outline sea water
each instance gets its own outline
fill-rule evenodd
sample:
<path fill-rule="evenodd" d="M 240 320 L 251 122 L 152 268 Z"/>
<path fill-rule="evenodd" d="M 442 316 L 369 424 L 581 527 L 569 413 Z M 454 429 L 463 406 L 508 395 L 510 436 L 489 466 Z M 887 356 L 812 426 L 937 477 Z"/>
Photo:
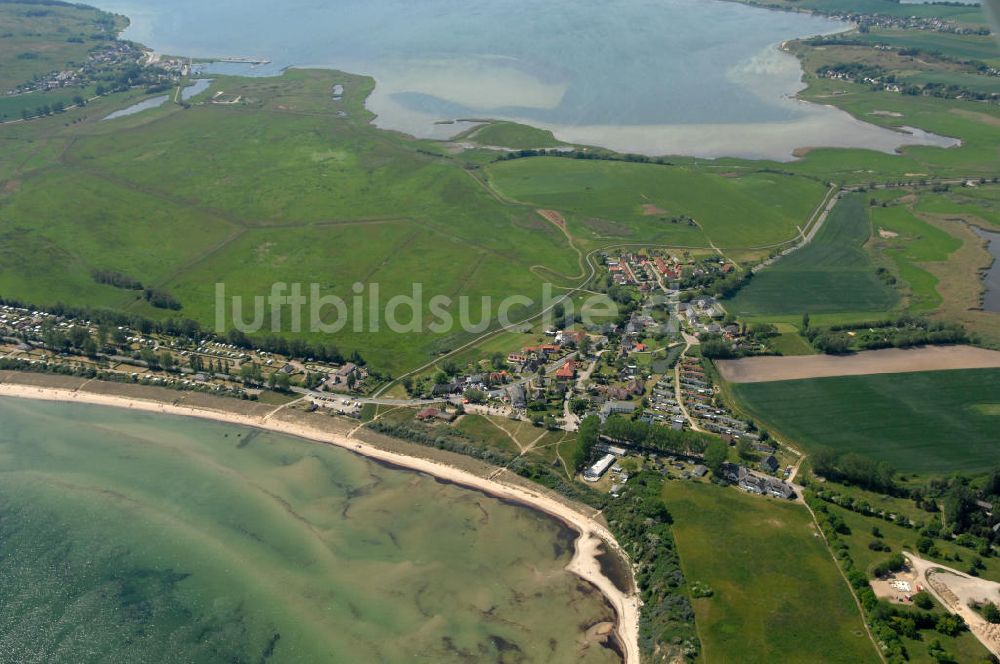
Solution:
<path fill-rule="evenodd" d="M 0 398 L 0 661 L 7 662 L 441 662 L 500 661 L 605 663 L 619 660 L 614 651 L 584 641 L 583 632 L 593 624 L 614 619 L 614 612 L 594 589 L 563 569 L 571 556 L 574 534 L 542 514 L 412 472 L 388 468 L 343 450 L 284 436 L 215 422 L 86 405 Z"/>
<path fill-rule="evenodd" d="M 464 0 L 338 0 L 330 3 L 307 0 L 219 0 L 209 3 L 192 0 L 100 0 L 100 7 L 129 15 L 133 23 L 124 35 L 162 52 L 201 57 L 248 57 L 271 60 L 270 65 L 234 68 L 245 74 L 273 74 L 288 66 L 322 66 L 373 76 L 378 84 L 368 103 L 379 126 L 423 137 L 446 137 L 457 128 L 437 122 L 465 118 L 509 119 L 549 129 L 565 140 L 648 154 L 790 158 L 796 147 L 855 146 L 890 151 L 903 144 L 953 145 L 951 139 L 892 131 L 859 121 L 831 107 L 801 103 L 791 97 L 802 88 L 799 61 L 777 48 L 784 40 L 844 30 L 846 24 L 807 14 L 765 10 L 717 0 Z"/>

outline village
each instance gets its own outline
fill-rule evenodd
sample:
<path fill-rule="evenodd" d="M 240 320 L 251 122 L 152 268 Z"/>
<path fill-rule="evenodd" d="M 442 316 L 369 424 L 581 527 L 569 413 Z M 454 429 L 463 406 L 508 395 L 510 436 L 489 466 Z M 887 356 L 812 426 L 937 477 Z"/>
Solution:
<path fill-rule="evenodd" d="M 724 478 L 748 492 L 792 498 L 795 493 L 782 480 L 790 476 L 794 459 L 750 421 L 728 410 L 702 356 L 702 344 L 710 341 L 733 352 L 752 354 L 768 350 L 731 317 L 711 292 L 714 283 L 731 276 L 736 266 L 717 257 L 690 258 L 650 250 L 602 256 L 606 288 L 626 291 L 631 300 L 620 320 L 607 320 L 593 330 L 571 321 L 538 332 L 535 343 L 461 367 L 444 361 L 435 373 L 400 380 L 406 394 L 379 399 L 370 396 L 379 381 L 360 360 L 322 361 L 312 357 L 294 357 L 205 335 L 188 336 L 100 323 L 9 305 L 0 308 L 0 369 L 24 365 L 30 370 L 77 374 L 279 403 L 300 400 L 311 410 L 363 420 L 367 405 L 388 404 L 415 408 L 414 419 L 429 426 L 452 425 L 465 413 L 479 413 L 527 422 L 543 430 L 574 432 L 591 415 L 606 423 L 612 416 L 680 432 L 687 431 L 717 437 L 730 447 L 742 462 L 726 469 Z M 605 440 L 603 453 L 581 477 L 615 494 L 629 474 L 615 469 L 639 463 L 684 480 L 705 477 L 704 463 L 697 455 L 669 454 L 630 448 L 626 442 Z"/>
<path fill-rule="evenodd" d="M 716 282 L 731 276 L 737 266 L 718 257 L 686 258 L 655 250 L 602 255 L 608 289 L 626 289 L 635 296 L 631 312 L 621 320 L 586 330 L 577 325 L 563 329 L 546 329 L 540 342 L 508 353 L 505 357 L 485 358 L 467 371 L 452 365 L 433 378 L 406 382 L 409 395 L 442 400 L 417 412 L 414 419 L 430 426 L 453 425 L 466 413 L 486 413 L 534 423 L 537 427 L 574 432 L 585 417 L 596 416 L 603 424 L 614 416 L 678 431 L 691 431 L 719 438 L 733 450 L 741 461 L 723 466 L 722 478 L 752 494 L 790 499 L 797 497 L 789 481 L 797 458 L 747 420 L 728 411 L 699 351 L 701 340 L 714 340 L 736 353 L 767 353 L 767 346 L 732 319 L 714 296 L 707 294 Z M 615 496 L 637 468 L 651 468 L 677 479 L 704 479 L 709 472 L 699 455 L 665 454 L 633 447 L 622 441 L 603 439 L 598 456 L 580 478 Z"/>

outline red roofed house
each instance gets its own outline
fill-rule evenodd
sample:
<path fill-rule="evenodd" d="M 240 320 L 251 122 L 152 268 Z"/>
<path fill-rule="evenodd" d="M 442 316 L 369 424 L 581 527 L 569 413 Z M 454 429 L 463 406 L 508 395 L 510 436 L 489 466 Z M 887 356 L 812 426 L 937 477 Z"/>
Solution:
<path fill-rule="evenodd" d="M 575 360 L 570 359 L 561 366 L 555 373 L 555 377 L 560 380 L 570 380 L 574 378 L 576 373 L 576 364 Z"/>
<path fill-rule="evenodd" d="M 429 407 L 422 410 L 416 415 L 416 419 L 423 421 L 436 418 L 440 412 L 437 408 Z"/>

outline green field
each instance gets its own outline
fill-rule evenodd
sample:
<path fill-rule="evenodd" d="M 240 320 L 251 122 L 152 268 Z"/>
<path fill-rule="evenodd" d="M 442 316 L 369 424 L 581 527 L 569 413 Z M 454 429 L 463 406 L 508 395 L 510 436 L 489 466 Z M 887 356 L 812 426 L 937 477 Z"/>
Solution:
<path fill-rule="evenodd" d="M 884 312 L 895 306 L 899 297 L 875 274 L 875 266 L 864 247 L 871 235 L 871 223 L 864 199 L 861 195 L 850 195 L 841 200 L 811 243 L 778 261 L 758 275 L 730 301 L 728 309 L 738 315 L 773 315 L 811 313 Z"/>
<path fill-rule="evenodd" d="M 855 39 L 871 44 L 885 44 L 899 48 L 914 48 L 933 53 L 938 53 L 957 59 L 971 59 L 994 63 L 1000 59 L 995 41 L 991 36 L 963 35 L 929 31 L 880 30 L 854 35 Z"/>
<path fill-rule="evenodd" d="M 613 242 L 648 242 L 707 247 L 710 241 L 723 248 L 750 248 L 779 244 L 791 240 L 823 198 L 825 186 L 809 179 L 767 172 L 719 173 L 717 169 L 547 157 L 504 161 L 486 168 L 490 183 L 505 197 L 539 207 L 555 209 L 569 214 L 575 236 L 596 246 Z M 682 215 L 694 219 L 696 225 L 671 220 Z"/>
<path fill-rule="evenodd" d="M 990 186 L 970 188 L 955 188 L 950 191 L 932 196 L 922 196 L 915 206 L 916 211 L 930 214 L 953 217 L 965 217 L 980 222 L 986 227 L 993 226 L 1000 227 L 1000 187 Z"/>
<path fill-rule="evenodd" d="M 898 471 L 935 474 L 959 471 L 983 472 L 997 465 L 1000 448 L 996 435 L 1000 422 L 995 404 L 1000 403 L 1000 370 L 984 369 L 842 377 L 730 385 L 733 394 L 744 409 L 781 437 L 807 451 L 825 447 L 847 452 L 855 452 L 887 462 Z"/>
<path fill-rule="evenodd" d="M 713 591 L 713 597 L 693 600 L 699 636 L 704 647 L 704 661 L 748 664 L 756 662 L 879 662 L 878 655 L 864 630 L 860 612 L 805 507 L 747 495 L 735 489 L 673 480 L 665 485 L 664 496 L 674 520 L 674 534 L 686 579 L 690 585 L 705 584 Z"/>
<path fill-rule="evenodd" d="M 122 271 L 182 302 L 181 314 L 211 326 L 216 319 L 215 284 L 225 283 L 227 296 L 267 296 L 274 282 L 317 284 L 321 293 L 351 301 L 353 283 L 378 284 L 381 300 L 411 294 L 414 282 L 421 284 L 425 302 L 436 294 L 452 298 L 451 314 L 459 318 L 458 299 L 467 296 L 470 322 L 482 320 L 483 298 L 491 298 L 493 312 L 506 295 L 521 294 L 540 302 L 543 280 L 570 287 L 584 277 L 581 250 L 633 241 L 740 248 L 789 240 L 822 197 L 823 185 L 809 179 L 771 173 L 748 173 L 732 178 L 690 167 L 530 158 L 488 167 L 490 183 L 467 172 L 462 159 L 434 153 L 427 144 L 373 128 L 364 105 L 372 80 L 332 71 L 293 71 L 272 79 L 217 78 L 212 89 L 241 104 L 197 103 L 188 110 L 172 104 L 107 123 L 99 119 L 134 95 L 103 99 L 59 117 L 4 127 L 5 151 L 0 157 L 0 294 L 40 305 L 63 303 L 121 308 L 154 318 L 169 315 L 127 292 L 93 282 L 93 269 Z M 375 367 L 399 374 L 476 337 L 472 332 L 430 333 L 424 320 L 421 334 L 398 335 L 390 330 L 347 327 L 333 335 L 301 333 L 348 351 L 360 350 Z M 572 240 L 535 210 L 547 206 L 567 212 Z M 337 81 L 347 87 L 343 102 L 331 102 L 328 89 Z M 661 216 L 692 215 L 698 224 L 670 223 Z M 537 305 L 513 309 L 515 321 L 537 311 Z M 523 134 L 524 127 L 495 125 L 485 129 Z M 540 172 L 549 174 L 535 182 L 550 193 L 524 188 Z M 659 211 L 651 216 L 641 208 L 644 203 Z"/>
<path fill-rule="evenodd" d="M 173 104 L 109 123 L 100 118 L 140 96 L 140 90 L 103 99 L 54 118 L 0 128 L 0 294 L 43 305 L 65 302 L 121 308 L 153 318 L 170 315 L 89 278 L 94 269 L 123 271 L 181 301 L 182 313 L 210 326 L 215 320 L 214 284 L 226 283 L 229 296 L 265 296 L 274 281 L 317 283 L 323 293 L 349 298 L 354 281 L 378 282 L 383 300 L 410 293 L 413 282 L 421 283 L 425 296 L 470 297 L 470 319 L 480 319 L 481 298 L 524 294 L 537 299 L 543 280 L 571 287 L 584 278 L 580 254 L 612 245 L 653 244 L 720 252 L 737 260 L 758 257 L 793 240 L 822 198 L 828 182 L 900 178 L 911 172 L 931 175 L 995 173 L 1000 114 L 994 106 L 870 92 L 864 87 L 815 80 L 814 52 L 805 59 L 810 99 L 837 105 L 866 120 L 892 127 L 912 125 L 964 140 L 960 149 L 912 148 L 897 156 L 861 150 L 814 150 L 793 164 L 677 158 L 670 165 L 551 157 L 498 161 L 496 151 L 475 149 L 456 154 L 438 141 L 418 141 L 373 128 L 363 102 L 374 84 L 370 79 L 329 71 L 292 71 L 280 77 L 256 79 L 218 77 L 212 90 L 241 103 L 213 105 L 205 94 L 187 111 Z M 893 309 L 899 298 L 878 279 L 862 250 L 866 220 L 845 202 L 812 247 L 767 270 L 735 303 L 734 311 L 753 315 L 798 317 L 808 309 L 817 319 Z M 110 20 L 109 15 L 61 6 L 41 7 L 3 3 L 12 35 L 0 38 L 2 75 L 18 79 L 80 57 L 93 44 L 64 41 Z M 365 352 L 374 366 L 398 375 L 476 337 L 470 333 L 397 334 L 346 329 L 322 341 Z M 514 147 L 555 146 L 549 132 L 503 121 L 470 130 L 471 141 Z M 975 23 L 980 9 L 919 5 L 901 9 L 881 0 L 810 2 L 809 6 L 838 10 L 851 6 L 904 11 Z M 911 259 L 899 258 L 898 270 L 913 290 L 919 311 L 933 309 L 934 280 Z M 569 237 L 536 213 L 540 207 L 564 213 Z M 332 101 L 328 92 L 335 82 L 347 85 L 344 101 Z M 898 111 L 902 116 L 872 115 L 874 110 Z M 17 59 L 34 48 L 40 58 Z M 515 319 L 538 309 L 526 306 Z"/>

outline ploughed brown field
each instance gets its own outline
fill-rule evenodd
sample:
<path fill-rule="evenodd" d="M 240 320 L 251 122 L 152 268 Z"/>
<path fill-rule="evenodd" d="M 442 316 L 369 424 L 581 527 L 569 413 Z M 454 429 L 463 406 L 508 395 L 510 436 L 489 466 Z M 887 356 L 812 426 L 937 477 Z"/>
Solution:
<path fill-rule="evenodd" d="M 819 355 L 801 356 L 759 357 L 716 361 L 721 375 L 726 381 L 736 383 L 750 383 L 828 377 L 961 369 L 1000 368 L 1000 352 L 964 345 L 953 346 L 932 346 L 908 349 L 888 349 L 869 351 L 843 356 Z"/>

